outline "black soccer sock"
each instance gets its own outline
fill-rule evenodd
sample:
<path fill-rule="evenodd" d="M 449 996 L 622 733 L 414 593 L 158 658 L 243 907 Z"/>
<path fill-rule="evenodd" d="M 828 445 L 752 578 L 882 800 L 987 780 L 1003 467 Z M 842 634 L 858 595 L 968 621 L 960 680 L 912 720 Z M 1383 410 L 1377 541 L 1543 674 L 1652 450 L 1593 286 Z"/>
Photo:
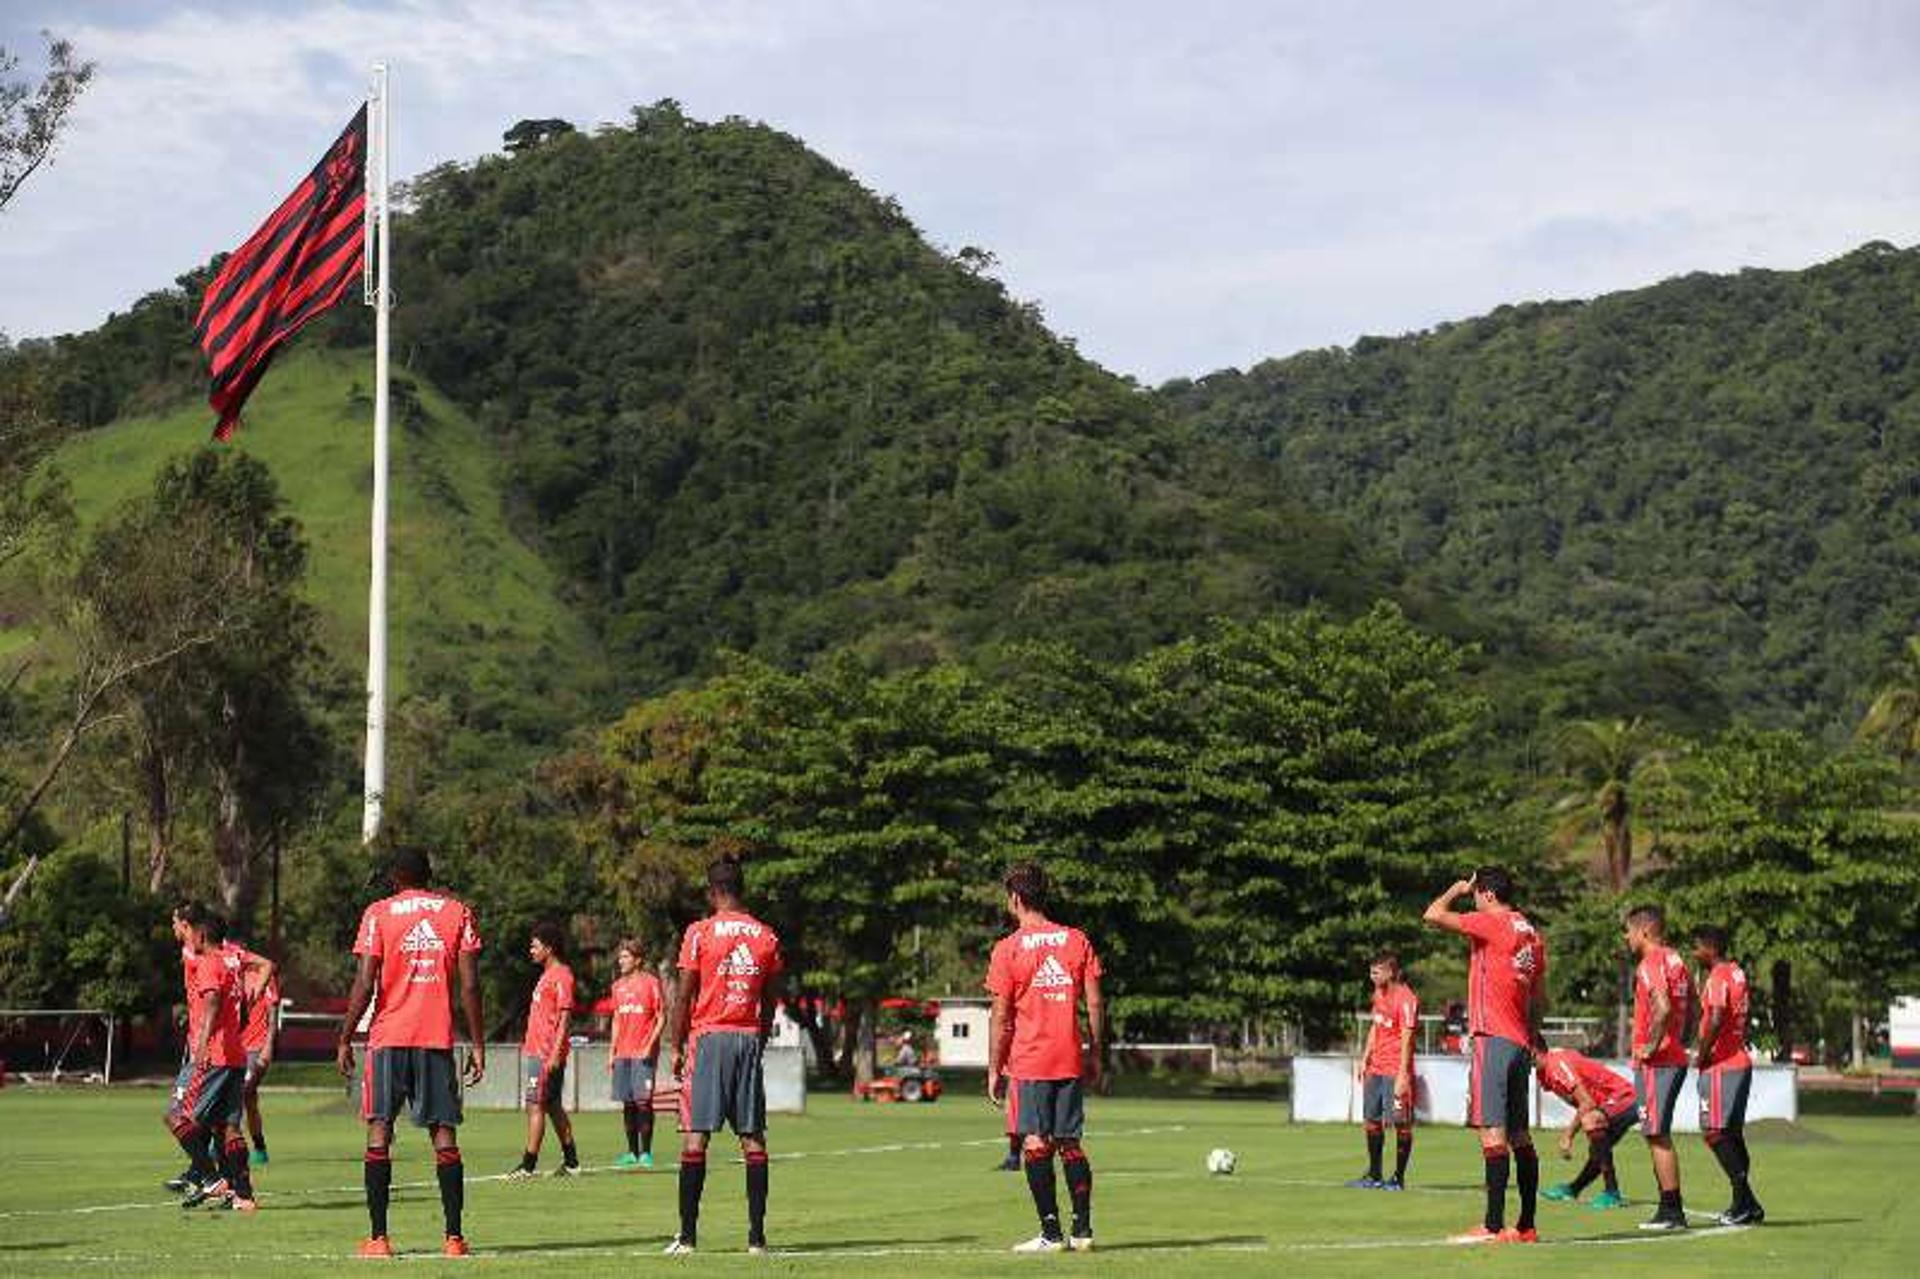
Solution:
<path fill-rule="evenodd" d="M 224 1146 L 224 1172 L 230 1188 L 238 1198 L 253 1199 L 253 1191 L 248 1170 L 248 1150 L 244 1140 L 237 1131 L 227 1133 Z"/>
<path fill-rule="evenodd" d="M 436 1174 L 443 1210 L 445 1234 L 450 1237 L 462 1237 L 462 1220 L 464 1204 L 464 1168 L 460 1149 L 456 1146 L 435 1149 Z"/>
<path fill-rule="evenodd" d="M 370 1235 L 374 1238 L 384 1238 L 388 1232 L 388 1209 L 390 1197 L 392 1171 L 388 1148 L 371 1146 L 366 1149 L 364 1167 L 365 1190 L 370 1222 Z"/>
<path fill-rule="evenodd" d="M 1008 1147 L 1008 1158 L 1017 1160 L 1022 1156 L 1023 1137 L 1017 1133 L 1009 1133 L 1007 1137 Z"/>
<path fill-rule="evenodd" d="M 1738 1139 L 1723 1132 L 1716 1131 L 1707 1133 L 1704 1139 L 1730 1182 L 1734 1207 L 1745 1206 L 1750 1194 L 1747 1181 L 1747 1171 L 1741 1158 L 1742 1152 Z"/>
<path fill-rule="evenodd" d="M 1670 1190 L 1661 1189 L 1659 1193 L 1659 1211 L 1661 1215 L 1680 1216 L 1684 1214 L 1681 1192 L 1677 1190 Z"/>
<path fill-rule="evenodd" d="M 1396 1132 L 1396 1146 L 1394 1180 L 1403 1183 L 1414 1142 L 1412 1128 L 1399 1128 Z"/>
<path fill-rule="evenodd" d="M 1028 1149 L 1023 1152 L 1025 1174 L 1038 1215 L 1043 1237 L 1056 1240 L 1062 1237 L 1051 1148 L 1042 1147 L 1037 1149 Z"/>
<path fill-rule="evenodd" d="M 527 1172 L 536 1171 L 538 1158 L 538 1152 L 529 1150 L 523 1152 L 520 1169 Z"/>
<path fill-rule="evenodd" d="M 680 1228 L 679 1239 L 690 1246 L 696 1243 L 697 1227 L 706 1173 L 706 1150 L 682 1149 L 680 1160 L 679 1186 Z"/>
<path fill-rule="evenodd" d="M 1366 1176 L 1375 1181 L 1382 1179 L 1382 1159 L 1384 1147 L 1384 1133 L 1380 1126 L 1368 1123 L 1365 1130 L 1365 1137 L 1368 1160 Z"/>
<path fill-rule="evenodd" d="M 640 1104 L 633 1102 L 626 1102 L 623 1107 L 624 1128 L 629 1154 L 637 1156 L 639 1152 L 641 1113 Z"/>
<path fill-rule="evenodd" d="M 1078 1237 L 1090 1237 L 1092 1233 L 1091 1218 L 1091 1203 L 1093 1187 L 1093 1175 L 1090 1163 L 1083 1149 L 1077 1143 L 1061 1148 L 1062 1167 L 1069 1192 L 1072 1215 L 1072 1233 Z"/>
<path fill-rule="evenodd" d="M 1750 1180 L 1751 1162 L 1750 1154 L 1742 1132 L 1730 1133 L 1727 1140 L 1736 1150 L 1741 1173 L 1740 1190 L 1744 1197 L 1745 1205 L 1750 1208 L 1758 1206 L 1758 1201 L 1751 1188 Z"/>
<path fill-rule="evenodd" d="M 1602 1171 L 1605 1189 L 1616 1196 L 1620 1196 L 1620 1188 L 1612 1151 L 1609 1147 L 1604 1156 L 1602 1162 Z"/>
<path fill-rule="evenodd" d="M 1511 1164 L 1511 1154 L 1505 1146 L 1494 1148 L 1483 1148 L 1486 1202 L 1483 1224 L 1488 1231 L 1497 1232 L 1504 1227 L 1504 1200 Z"/>
<path fill-rule="evenodd" d="M 1539 1165 L 1537 1151 L 1530 1145 L 1513 1148 L 1513 1154 L 1520 1205 L 1515 1227 L 1523 1231 L 1535 1228 L 1535 1217 L 1539 1180 Z"/>
<path fill-rule="evenodd" d="M 1584 1164 L 1578 1173 L 1569 1183 L 1569 1187 L 1576 1197 L 1583 1192 L 1591 1183 L 1602 1175 L 1603 1167 L 1601 1156 L 1597 1149 L 1591 1149 Z"/>
<path fill-rule="evenodd" d="M 641 1153 L 650 1155 L 653 1142 L 656 1118 L 650 1102 L 640 1111 L 639 1126 Z"/>
<path fill-rule="evenodd" d="M 563 1165 L 568 1168 L 578 1168 L 579 1160 L 575 1144 L 571 1141 L 562 1142 Z"/>
<path fill-rule="evenodd" d="M 748 1242 L 750 1246 L 765 1246 L 765 1217 L 769 1190 L 770 1172 L 767 1151 L 745 1151 L 745 1176 L 749 1223 Z"/>
<path fill-rule="evenodd" d="M 188 1158 L 193 1176 L 203 1183 L 217 1175 L 217 1167 L 209 1158 L 209 1137 L 205 1130 L 188 1118 L 181 1116 L 169 1121 L 169 1126 L 181 1148 Z"/>

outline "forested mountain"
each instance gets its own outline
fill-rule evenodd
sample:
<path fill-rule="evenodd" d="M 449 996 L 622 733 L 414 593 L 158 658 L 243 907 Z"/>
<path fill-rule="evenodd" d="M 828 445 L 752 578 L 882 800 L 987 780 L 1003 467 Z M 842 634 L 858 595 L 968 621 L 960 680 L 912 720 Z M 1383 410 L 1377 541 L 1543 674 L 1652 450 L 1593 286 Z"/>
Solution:
<path fill-rule="evenodd" d="M 1162 398 L 1212 435 L 1279 465 L 1289 494 L 1344 518 L 1424 582 L 1487 616 L 1581 649 L 1632 657 L 1677 656 L 1723 690 L 1734 712 L 1822 729 L 1850 723 L 1920 615 L 1920 251 L 1874 243 L 1811 270 L 1690 276 L 1584 303 L 1530 303 L 1399 339 L 1365 338 L 1350 349 L 1311 352 L 1163 387 Z"/>

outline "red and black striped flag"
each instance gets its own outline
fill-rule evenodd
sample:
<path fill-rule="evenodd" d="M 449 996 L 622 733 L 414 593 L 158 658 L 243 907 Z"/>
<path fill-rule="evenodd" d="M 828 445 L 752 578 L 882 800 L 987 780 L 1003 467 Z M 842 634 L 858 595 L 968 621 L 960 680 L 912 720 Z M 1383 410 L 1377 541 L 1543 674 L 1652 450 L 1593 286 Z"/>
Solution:
<path fill-rule="evenodd" d="M 364 104 L 331 148 L 302 183 L 228 260 L 208 287 L 196 322 L 195 336 L 209 360 L 211 376 L 209 402 L 218 415 L 215 438 L 227 439 L 238 424 L 242 406 L 264 373 L 276 350 L 304 325 L 339 301 L 362 268 L 366 248 L 364 227 L 368 112 Z"/>

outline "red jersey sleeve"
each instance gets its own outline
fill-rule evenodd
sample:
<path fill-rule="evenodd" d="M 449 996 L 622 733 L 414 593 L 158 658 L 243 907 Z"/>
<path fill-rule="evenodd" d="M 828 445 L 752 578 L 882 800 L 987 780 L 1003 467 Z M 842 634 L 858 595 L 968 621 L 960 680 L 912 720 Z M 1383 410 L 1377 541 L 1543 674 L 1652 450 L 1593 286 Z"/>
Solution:
<path fill-rule="evenodd" d="M 1003 997 L 1010 996 L 1013 991 L 1014 981 L 1010 960 L 1010 951 L 1004 941 L 997 944 L 992 952 L 985 982 L 986 989 L 993 995 Z"/>
<path fill-rule="evenodd" d="M 1086 952 L 1084 970 L 1084 976 L 1098 979 L 1104 975 L 1098 955 L 1090 941 L 1085 941 L 1083 936 Z"/>
<path fill-rule="evenodd" d="M 1413 1029 L 1417 1027 L 1420 1007 L 1418 996 L 1409 987 L 1403 995 L 1400 1013 L 1403 1022 L 1406 1028 Z"/>
<path fill-rule="evenodd" d="M 1486 941 L 1498 935 L 1502 928 L 1502 923 L 1488 914 L 1476 910 L 1460 915 L 1460 931 L 1469 937 L 1479 941 Z"/>
<path fill-rule="evenodd" d="M 379 942 L 379 920 L 380 916 L 377 903 L 366 908 L 359 925 L 352 951 L 354 955 L 365 955 L 380 956 L 382 952 Z"/>
<path fill-rule="evenodd" d="M 698 972 L 699 940 L 699 927 L 697 923 L 688 927 L 684 933 L 677 960 L 677 968 L 682 971 Z"/>
<path fill-rule="evenodd" d="M 1701 996 L 1703 1007 L 1714 1008 L 1725 1008 L 1729 1001 L 1729 985 L 1717 969 L 1708 976 L 1701 989 Z"/>
<path fill-rule="evenodd" d="M 463 908 L 457 946 L 459 953 L 472 953 L 482 949 L 482 944 L 476 928 L 471 910 Z"/>
<path fill-rule="evenodd" d="M 209 993 L 217 993 L 222 989 L 226 975 L 224 957 L 217 951 L 208 951 L 197 957 L 194 965 L 192 981 L 192 994 L 198 999 Z"/>
<path fill-rule="evenodd" d="M 574 976 L 570 969 L 564 972 L 555 984 L 555 1013 L 571 1013 L 575 1008 L 576 983 Z"/>

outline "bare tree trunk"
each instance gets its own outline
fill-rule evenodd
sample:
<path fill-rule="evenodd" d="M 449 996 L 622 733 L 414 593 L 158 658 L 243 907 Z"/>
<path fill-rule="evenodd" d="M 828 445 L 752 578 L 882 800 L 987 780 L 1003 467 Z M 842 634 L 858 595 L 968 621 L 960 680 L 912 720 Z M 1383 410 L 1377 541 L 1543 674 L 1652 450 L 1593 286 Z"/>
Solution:
<path fill-rule="evenodd" d="M 859 1004 L 859 1023 L 853 1073 L 856 1087 L 863 1087 L 871 1083 L 877 1072 L 877 1047 L 876 1038 L 878 1003 L 872 999 L 862 999 Z"/>
<path fill-rule="evenodd" d="M 1775 1061 L 1790 1061 L 1793 1046 L 1791 1002 L 1792 994 L 1792 967 L 1790 961 L 1776 958 L 1771 967 L 1771 1010 L 1774 1030 L 1778 1044 Z"/>
<path fill-rule="evenodd" d="M 854 1078 L 856 1067 L 857 1043 L 862 1031 L 864 1003 L 847 1000 L 845 1020 L 840 1029 L 840 1053 L 836 1068 L 842 1078 Z"/>
<path fill-rule="evenodd" d="M 172 815 L 166 757 L 158 744 L 150 739 L 143 757 L 143 768 L 146 775 L 148 840 L 148 892 L 157 895 L 164 885 L 170 857 Z"/>

